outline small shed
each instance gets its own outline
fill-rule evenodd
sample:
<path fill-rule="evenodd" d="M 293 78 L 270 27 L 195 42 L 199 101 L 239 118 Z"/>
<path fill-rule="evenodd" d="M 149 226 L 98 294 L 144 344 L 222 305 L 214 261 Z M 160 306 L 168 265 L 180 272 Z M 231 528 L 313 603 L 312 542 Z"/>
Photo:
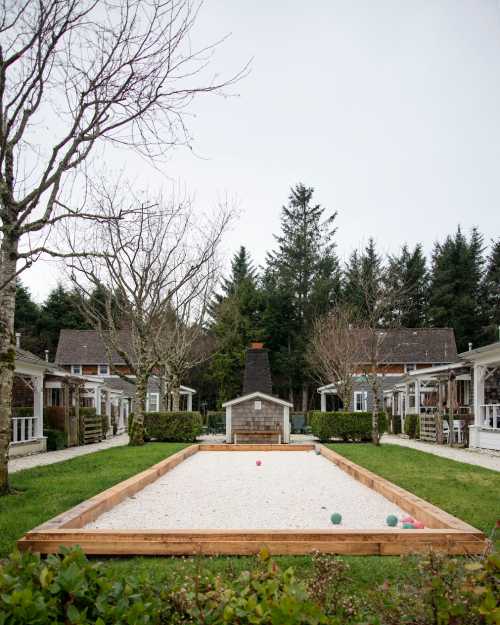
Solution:
<path fill-rule="evenodd" d="M 269 363 L 268 350 L 264 348 L 262 343 L 254 342 L 246 352 L 245 368 L 243 382 L 243 395 L 223 404 L 226 412 L 226 443 L 289 443 L 290 433 L 289 414 L 293 404 L 272 395 L 272 383 Z"/>
<path fill-rule="evenodd" d="M 289 402 L 267 394 L 257 391 L 232 400 L 223 404 L 226 412 L 226 442 L 231 443 L 289 443 L 290 439 L 290 408 L 293 408 L 293 404 Z"/>

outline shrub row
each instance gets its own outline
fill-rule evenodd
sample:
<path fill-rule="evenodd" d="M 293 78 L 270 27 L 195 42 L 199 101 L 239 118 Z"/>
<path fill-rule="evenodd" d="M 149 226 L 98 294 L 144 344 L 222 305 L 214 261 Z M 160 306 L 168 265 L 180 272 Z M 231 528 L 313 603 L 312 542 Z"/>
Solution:
<path fill-rule="evenodd" d="M 309 414 L 309 420 L 313 434 L 318 437 L 321 441 L 327 441 L 331 439 L 341 439 L 344 441 L 366 441 L 371 440 L 372 424 L 372 414 L 367 412 L 326 412 L 314 411 Z M 379 432 L 382 433 L 386 431 L 387 427 L 387 419 L 384 412 L 379 413 Z"/>
<path fill-rule="evenodd" d="M 144 414 L 145 439 L 154 439 L 158 441 L 173 442 L 194 442 L 202 431 L 202 419 L 199 412 L 189 412 L 149 412 Z"/>
<path fill-rule="evenodd" d="M 105 564 L 88 560 L 80 550 L 74 549 L 44 560 L 30 553 L 14 554 L 0 566 L 0 625 L 50 625 L 60 623 L 87 625 L 127 624 L 132 625 L 188 624 L 213 625 L 235 624 L 246 625 L 392 625 L 402 623 L 414 625 L 494 625 L 499 622 L 498 595 L 499 591 L 500 557 L 493 555 L 487 560 L 468 560 L 447 558 L 433 554 L 419 560 L 413 577 L 398 583 L 386 581 L 383 586 L 365 591 L 362 596 L 351 592 L 348 563 L 331 556 L 314 556 L 310 577 L 302 582 L 297 580 L 292 569 L 282 570 L 263 552 L 252 569 L 235 578 L 225 579 L 207 569 L 205 573 L 172 580 L 155 576 L 154 580 L 144 575 L 128 574 L 125 578 Z"/>
<path fill-rule="evenodd" d="M 66 433 L 57 429 L 44 429 L 43 434 L 47 439 L 47 451 L 54 451 L 64 449 L 67 445 L 67 438 Z"/>

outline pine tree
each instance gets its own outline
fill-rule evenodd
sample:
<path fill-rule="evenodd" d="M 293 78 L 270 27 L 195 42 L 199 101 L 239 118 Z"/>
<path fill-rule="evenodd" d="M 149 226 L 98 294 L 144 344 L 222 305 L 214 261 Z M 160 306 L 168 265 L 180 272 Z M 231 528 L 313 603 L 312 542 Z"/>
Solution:
<path fill-rule="evenodd" d="M 222 282 L 222 294 L 217 295 L 210 308 L 211 320 L 209 330 L 216 340 L 216 351 L 211 361 L 210 372 L 211 377 L 218 387 L 220 401 L 231 399 L 241 392 L 245 357 L 245 352 L 251 340 L 259 339 L 261 335 L 262 298 L 258 287 L 256 272 L 250 257 L 245 248 L 241 247 L 232 259 L 230 276 Z"/>
<path fill-rule="evenodd" d="M 454 236 L 448 236 L 444 242 L 435 244 L 432 260 L 432 273 L 429 299 L 430 303 L 429 314 L 432 325 L 439 327 L 450 327 L 454 329 L 459 351 L 466 350 L 469 341 L 476 347 L 480 343 L 483 332 L 484 321 L 481 308 L 481 287 L 484 270 L 483 239 L 480 233 L 473 229 L 469 242 L 458 227 Z"/>
<path fill-rule="evenodd" d="M 488 258 L 486 271 L 484 279 L 482 292 L 484 305 L 483 312 L 486 324 L 485 337 L 485 343 L 500 341 L 500 237 L 496 242 L 492 240 L 492 247 Z"/>
<path fill-rule="evenodd" d="M 276 237 L 277 249 L 268 255 L 263 284 L 266 300 L 265 327 L 272 350 L 271 363 L 275 379 L 281 379 L 288 387 L 289 396 L 295 391 L 302 390 L 302 410 L 308 409 L 308 389 L 311 380 L 305 359 L 306 345 L 315 318 L 330 309 L 338 301 L 340 290 L 340 273 L 338 260 L 335 253 L 334 224 L 336 213 L 325 217 L 325 208 L 313 202 L 314 189 L 300 183 L 291 189 L 288 205 L 282 208 L 281 225 L 281 234 Z M 276 331 L 280 337 L 278 350 L 277 340 Z M 279 328 L 275 322 L 279 318 Z"/>
<path fill-rule="evenodd" d="M 426 261 L 421 244 L 417 244 L 412 252 L 406 244 L 402 248 L 400 254 L 396 256 L 389 256 L 385 280 L 385 284 L 391 299 L 395 304 L 389 321 L 390 325 L 399 325 L 405 327 L 423 327 L 427 325 L 428 307 L 429 274 L 426 265 Z"/>
<path fill-rule="evenodd" d="M 351 255 L 347 264 L 345 272 L 343 294 L 343 301 L 354 311 L 361 321 L 369 317 L 371 318 L 376 307 L 380 294 L 382 283 L 382 259 L 376 250 L 376 246 L 373 238 L 370 238 L 367 245 L 362 252 L 354 251 Z"/>
<path fill-rule="evenodd" d="M 42 339 L 39 334 L 40 314 L 40 308 L 37 303 L 33 300 L 29 289 L 23 285 L 21 281 L 17 279 L 16 284 L 16 297 L 15 320 L 14 324 L 15 328 L 15 332 L 21 333 L 21 345 L 22 347 L 39 355 L 43 355 L 44 345 L 43 337 Z"/>

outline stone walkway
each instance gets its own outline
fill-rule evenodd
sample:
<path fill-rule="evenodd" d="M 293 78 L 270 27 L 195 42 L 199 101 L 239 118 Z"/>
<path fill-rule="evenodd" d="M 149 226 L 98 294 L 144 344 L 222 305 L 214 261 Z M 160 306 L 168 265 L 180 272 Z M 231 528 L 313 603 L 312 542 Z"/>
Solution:
<path fill-rule="evenodd" d="M 119 446 L 127 445 L 128 441 L 128 434 L 122 434 L 98 443 L 97 443 L 54 451 L 26 456 L 18 458 L 14 458 L 9 461 L 9 473 L 13 473 L 21 470 L 33 468 L 39 466 L 43 466 L 60 462 L 76 457 Z"/>
<path fill-rule="evenodd" d="M 437 445 L 420 441 L 402 438 L 391 435 L 384 435 L 382 439 L 382 443 L 387 444 L 393 444 L 411 448 L 438 456 L 465 463 L 478 466 L 496 471 L 500 471 L 500 456 L 494 452 L 490 453 L 466 449 L 451 448 L 445 445 Z"/>

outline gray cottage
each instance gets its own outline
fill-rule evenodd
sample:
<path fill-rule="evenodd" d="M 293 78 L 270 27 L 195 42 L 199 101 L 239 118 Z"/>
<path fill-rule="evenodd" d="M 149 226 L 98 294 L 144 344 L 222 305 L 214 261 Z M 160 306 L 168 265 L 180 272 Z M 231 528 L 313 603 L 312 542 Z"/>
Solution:
<path fill-rule="evenodd" d="M 253 342 L 246 353 L 246 358 L 243 385 L 243 395 L 223 404 L 226 412 L 226 442 L 231 443 L 290 443 L 290 410 L 293 404 L 272 395 L 272 384 L 268 354 L 268 350 L 264 348 L 262 343 Z"/>

